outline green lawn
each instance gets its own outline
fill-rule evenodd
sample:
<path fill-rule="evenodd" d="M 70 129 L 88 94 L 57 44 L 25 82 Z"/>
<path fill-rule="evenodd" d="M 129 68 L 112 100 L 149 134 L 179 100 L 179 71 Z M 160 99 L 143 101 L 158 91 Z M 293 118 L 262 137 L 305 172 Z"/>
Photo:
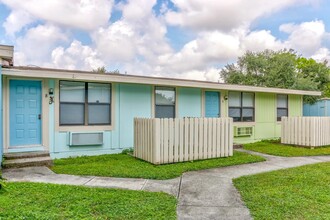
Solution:
<path fill-rule="evenodd" d="M 176 199 L 172 196 L 162 193 L 113 189 L 90 188 L 79 186 L 58 185 L 35 183 L 7 183 L 7 191 L 0 193 L 0 219 L 80 219 L 176 219 Z"/>
<path fill-rule="evenodd" d="M 245 203 L 250 210 L 252 215 L 256 220 L 261 219 L 305 219 L 303 220 L 312 219 L 330 219 L 330 162 L 322 163 L 276 171 L 250 176 L 241 177 L 234 180 L 234 184 L 240 192 Z"/>
<path fill-rule="evenodd" d="M 157 179 L 168 179 L 177 177 L 188 171 L 199 170 L 211 168 L 228 166 L 240 164 L 264 161 L 265 159 L 261 157 L 240 152 L 234 152 L 234 157 L 211 159 L 191 162 L 187 162 L 163 165 L 153 165 L 147 162 L 135 158 L 126 154 L 114 154 L 95 156 L 88 156 L 54 160 L 54 165 L 51 169 L 57 173 L 79 175 L 86 175 L 120 177 L 138 178 Z"/>
<path fill-rule="evenodd" d="M 309 148 L 305 148 L 286 145 L 280 144 L 279 142 L 275 141 L 259 141 L 261 142 L 257 142 L 249 144 L 244 144 L 243 147 L 244 149 L 258 152 L 272 155 L 289 157 L 302 156 L 307 156 L 326 155 L 330 155 L 330 146 L 323 147 L 311 149 Z"/>

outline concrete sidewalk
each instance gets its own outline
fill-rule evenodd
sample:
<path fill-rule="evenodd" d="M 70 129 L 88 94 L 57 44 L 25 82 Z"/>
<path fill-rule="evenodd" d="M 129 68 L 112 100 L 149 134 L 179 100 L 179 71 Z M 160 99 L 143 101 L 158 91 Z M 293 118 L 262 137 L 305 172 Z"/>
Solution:
<path fill-rule="evenodd" d="M 242 150 L 240 150 L 265 157 L 267 161 L 258 163 L 248 164 L 184 173 L 181 177 L 169 180 L 155 180 L 124 178 L 101 177 L 89 176 L 79 176 L 60 174 L 56 174 L 46 167 L 37 167 L 3 170 L 3 177 L 10 181 L 17 181 L 36 182 L 60 184 L 77 185 L 92 187 L 121 188 L 134 190 L 159 191 L 168 193 L 178 198 L 178 205 L 177 209 L 178 219 L 251 219 L 249 211 L 246 207 L 241 199 L 240 195 L 232 183 L 232 179 L 237 177 L 265 172 L 316 163 L 330 161 L 330 156 L 291 157 L 281 157 L 273 156 Z"/>

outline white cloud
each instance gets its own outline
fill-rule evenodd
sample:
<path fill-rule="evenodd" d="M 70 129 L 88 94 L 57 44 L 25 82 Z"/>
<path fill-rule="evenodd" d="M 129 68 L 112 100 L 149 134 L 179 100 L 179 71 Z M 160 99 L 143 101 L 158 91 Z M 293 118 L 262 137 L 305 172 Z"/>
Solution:
<path fill-rule="evenodd" d="M 211 68 L 207 68 L 204 70 L 192 70 L 184 72 L 180 74 L 177 74 L 176 77 L 181 78 L 187 79 L 200 80 L 217 82 L 220 80 L 219 75 L 220 69 L 212 67 Z"/>
<path fill-rule="evenodd" d="M 62 47 L 58 47 L 53 50 L 51 54 L 52 59 L 52 63 L 55 68 L 75 69 L 86 70 L 90 70 L 96 69 L 99 67 L 105 66 L 105 64 L 99 57 L 96 51 L 90 47 L 82 44 L 80 41 L 74 40 L 69 47 L 65 49 Z"/>
<path fill-rule="evenodd" d="M 35 27 L 28 30 L 25 36 L 17 38 L 16 44 L 15 51 L 19 51 L 15 53 L 15 65 L 43 65 L 50 60 L 50 52 L 60 43 L 66 42 L 68 40 L 67 35 L 63 32 L 58 27 L 51 25 L 39 25 Z"/>
<path fill-rule="evenodd" d="M 324 46 L 324 39 L 329 36 L 322 21 L 304 22 L 300 24 L 282 24 L 279 30 L 288 34 L 287 39 L 281 40 L 275 37 L 270 30 L 251 30 L 250 24 L 259 18 L 295 4 L 311 4 L 315 1 L 282 0 L 265 3 L 260 0 L 242 1 L 244 0 L 221 1 L 173 0 L 178 11 L 171 11 L 165 3 L 161 4 L 161 14 L 156 14 L 154 10 L 157 0 L 134 0 L 120 1 L 114 7 L 123 14 L 118 20 L 112 23 L 108 21 L 111 13 L 113 0 L 87 0 L 59 1 L 51 0 L 47 3 L 36 0 L 30 0 L 39 4 L 30 5 L 25 2 L 18 6 L 18 0 L 0 0 L 11 6 L 12 10 L 4 25 L 8 34 L 15 34 L 25 27 L 24 35 L 17 38 L 15 48 L 15 65 L 24 65 L 31 64 L 58 68 L 90 70 L 104 65 L 109 70 L 119 69 L 123 73 L 142 75 L 163 76 L 214 81 L 218 81 L 220 68 L 228 63 L 233 62 L 246 51 L 261 51 L 265 49 L 276 50 L 286 48 L 293 48 L 300 54 L 320 60 L 329 59 L 329 49 Z M 183 27 L 182 32 L 191 27 L 194 31 L 190 33 L 190 40 L 177 50 L 171 47 L 170 42 L 167 38 L 168 25 L 178 25 Z M 84 33 L 89 35 L 92 42 L 87 45 L 74 37 L 67 27 L 83 29 Z M 36 20 L 40 20 L 46 24 L 40 25 L 27 29 L 28 25 Z M 26 15 L 26 20 L 21 20 Z"/>
<path fill-rule="evenodd" d="M 3 23 L 3 27 L 5 28 L 7 34 L 11 36 L 12 36 L 17 32 L 21 30 L 22 28 L 28 24 L 30 24 L 34 20 L 30 14 L 23 10 L 16 10 L 12 11 L 6 19 L 7 20 Z"/>
<path fill-rule="evenodd" d="M 297 50 L 306 56 L 311 56 L 321 47 L 322 41 L 326 33 L 325 28 L 323 21 L 312 21 L 310 22 L 304 22 L 300 24 L 294 24 L 290 23 L 288 24 L 284 24 L 280 26 L 280 30 L 286 33 L 290 34 L 288 38 L 285 42 L 286 46 L 293 49 Z"/>
<path fill-rule="evenodd" d="M 1 2 L 11 8 L 12 11 L 11 20 L 25 18 L 21 16 L 32 17 L 48 22 L 73 28 L 76 28 L 84 30 L 93 30 L 99 27 L 107 24 L 110 17 L 113 4 L 113 0 L 69 0 L 71 1 L 63 0 L 31 0 L 27 1 L 15 0 L 1 0 Z M 31 20 L 23 20 L 12 22 L 7 19 L 9 24 L 15 25 L 10 28 L 6 28 L 9 32 L 18 31 L 25 25 L 31 22 Z"/>
<path fill-rule="evenodd" d="M 262 51 L 266 49 L 278 50 L 283 48 L 285 47 L 281 41 L 276 39 L 271 33 L 270 31 L 265 30 L 261 30 L 259 31 L 253 31 L 242 36 L 240 41 L 241 43 L 241 47 L 242 51 Z"/>
<path fill-rule="evenodd" d="M 137 44 L 133 27 L 128 23 L 124 21 L 118 21 L 106 28 L 101 28 L 91 36 L 96 45 L 97 49 L 104 58 L 110 62 L 127 62 L 135 58 L 136 52 L 136 44 Z"/>
<path fill-rule="evenodd" d="M 176 6 L 177 10 L 171 10 L 167 12 L 166 17 L 167 22 L 172 25 L 177 25 L 191 28 L 197 30 L 217 30 L 228 31 L 243 26 L 249 26 L 251 22 L 263 16 L 266 16 L 285 8 L 303 4 L 315 4 L 319 1 L 311 0 L 285 0 L 267 1 L 267 3 L 262 0 L 233 0 L 229 1 L 209 0 L 208 1 L 192 0 L 188 1 L 184 0 L 172 0 L 173 4 Z"/>
<path fill-rule="evenodd" d="M 165 24 L 161 18 L 156 16 L 153 11 L 153 8 L 157 1 L 143 0 L 132 0 L 125 3 L 121 3 L 118 7 L 122 12 L 122 18 L 105 28 L 100 28 L 92 34 L 92 39 L 95 44 L 97 49 L 104 58 L 110 62 L 116 63 L 120 62 L 127 63 L 131 63 L 141 59 L 148 63 L 153 64 L 160 54 L 171 52 L 172 50 L 165 36 L 167 29 Z"/>
<path fill-rule="evenodd" d="M 173 72 L 177 73 L 186 71 L 191 70 L 202 70 L 211 64 L 223 62 L 238 56 L 239 50 L 239 40 L 237 36 L 233 36 L 229 34 L 226 34 L 216 31 L 212 32 L 205 32 L 200 34 L 196 39 L 189 42 L 177 53 L 172 53 L 159 56 L 159 63 L 162 67 L 163 71 L 169 72 Z"/>
<path fill-rule="evenodd" d="M 325 48 L 323 47 L 319 49 L 318 49 L 312 57 L 314 59 L 317 61 L 322 62 L 326 60 L 327 62 L 328 60 L 328 66 L 330 66 L 330 62 L 329 64 L 330 58 L 330 52 L 329 48 Z"/>

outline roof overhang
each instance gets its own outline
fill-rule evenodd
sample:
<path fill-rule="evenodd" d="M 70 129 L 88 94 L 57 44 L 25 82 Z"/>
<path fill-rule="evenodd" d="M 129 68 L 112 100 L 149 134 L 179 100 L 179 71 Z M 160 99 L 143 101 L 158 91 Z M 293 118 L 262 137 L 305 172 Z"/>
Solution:
<path fill-rule="evenodd" d="M 168 78 L 152 77 L 132 75 L 114 74 L 101 74 L 92 72 L 80 71 L 65 70 L 57 69 L 35 68 L 27 67 L 10 67 L 1 69 L 3 75 L 11 76 L 35 78 L 54 79 L 59 79 L 89 81 L 102 82 L 125 83 L 139 84 L 164 86 L 183 87 L 210 89 L 222 90 L 237 91 L 256 92 L 260 92 L 282 94 L 310 95 L 315 96 L 320 96 L 322 92 L 316 91 L 312 91 L 298 90 L 251 86 L 227 84 L 221 83 L 202 81 Z"/>

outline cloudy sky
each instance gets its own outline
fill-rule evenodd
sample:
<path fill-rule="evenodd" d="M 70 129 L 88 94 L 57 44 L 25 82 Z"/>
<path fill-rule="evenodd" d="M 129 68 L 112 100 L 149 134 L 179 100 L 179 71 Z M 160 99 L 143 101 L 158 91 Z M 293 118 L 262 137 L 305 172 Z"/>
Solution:
<path fill-rule="evenodd" d="M 14 65 L 33 65 L 43 67 L 89 70 L 104 66 L 109 70 L 118 70 L 122 73 L 195 79 L 217 81 L 219 77 L 218 72 L 225 64 L 234 62 L 246 51 L 260 51 L 266 49 L 278 50 L 284 48 L 292 48 L 305 57 L 311 57 L 318 60 L 330 59 L 330 0 L 166 0 L 69 0 L 0 0 L 0 44 L 14 45 L 15 49 L 14 59 Z"/>

